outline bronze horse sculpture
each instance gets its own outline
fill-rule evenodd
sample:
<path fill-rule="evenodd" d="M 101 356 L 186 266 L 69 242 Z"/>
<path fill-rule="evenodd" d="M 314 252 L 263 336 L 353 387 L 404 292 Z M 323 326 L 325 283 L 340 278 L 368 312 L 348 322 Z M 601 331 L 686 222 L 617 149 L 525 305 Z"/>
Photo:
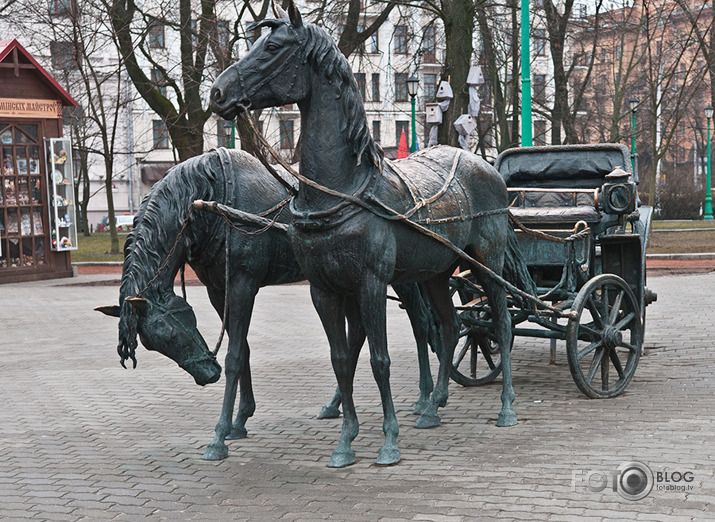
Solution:
<path fill-rule="evenodd" d="M 384 466 L 400 461 L 397 439 L 399 430 L 390 389 L 390 361 L 387 348 L 385 295 L 388 283 L 420 282 L 438 322 L 440 342 L 438 379 L 429 404 L 415 425 L 424 428 L 440 425 L 438 409 L 447 403 L 449 372 L 459 331 L 455 310 L 449 294 L 449 278 L 460 261 L 454 251 L 401 221 L 406 216 L 455 245 L 496 273 L 501 274 L 512 228 L 508 222 L 506 185 L 496 170 L 474 154 L 445 146 L 432 147 L 395 163 L 384 160 L 382 151 L 371 137 L 363 104 L 349 64 L 325 30 L 304 21 L 292 1 L 286 17 L 262 20 L 253 27 L 268 27 L 271 31 L 257 40 L 245 57 L 225 70 L 216 80 L 211 91 L 211 109 L 228 120 L 243 111 L 297 103 L 301 114 L 300 189 L 291 206 L 293 220 L 289 233 L 298 261 L 310 281 L 312 300 L 324 326 L 331 349 L 331 360 L 343 400 L 343 423 L 340 439 L 328 466 L 343 467 L 356 462 L 351 444 L 359 432 L 353 397 L 353 380 L 360 347 L 348 342 L 345 325 L 347 318 L 348 330 L 361 318 L 369 342 L 372 369 L 383 403 L 385 441 L 376 462 Z M 517 422 L 512 406 L 514 398 L 510 367 L 511 323 L 504 288 L 475 267 L 476 274 L 488 297 L 495 323 L 503 367 L 502 408 L 496 424 L 509 427 Z"/>
<path fill-rule="evenodd" d="M 188 262 L 206 288 L 212 305 L 225 322 L 229 340 L 225 362 L 226 376 L 224 400 L 214 439 L 209 444 L 203 457 L 208 460 L 224 459 L 229 453 L 225 440 L 247 437 L 245 422 L 256 411 L 252 387 L 247 336 L 255 298 L 260 287 L 303 280 L 304 276 L 296 261 L 286 233 L 273 228 L 257 232 L 254 226 L 240 224 L 231 226 L 215 214 L 195 211 L 186 216 L 193 201 L 200 199 L 217 201 L 257 215 L 261 214 L 284 224 L 292 219 L 285 206 L 290 195 L 284 183 L 280 183 L 253 157 L 241 151 L 221 148 L 176 165 L 152 189 L 142 203 L 124 247 L 125 256 L 118 305 L 100 307 L 96 310 L 120 318 L 118 351 L 122 365 L 129 359 L 136 365 L 137 334 L 147 349 L 157 351 L 170 358 L 191 375 L 199 386 L 215 382 L 220 378 L 221 368 L 198 330 L 193 310 L 184 299 L 174 294 L 174 280 L 181 267 Z M 417 343 L 420 368 L 420 397 L 415 408 L 418 413 L 424 408 L 433 386 L 428 360 L 429 312 L 422 301 L 417 285 L 396 285 L 395 290 L 403 302 L 410 318 Z M 341 395 L 337 394 L 319 413 L 320 418 L 337 417 Z M 351 343 L 364 344 L 365 335 L 359 326 L 351 334 Z M 236 419 L 231 423 L 238 385 L 241 389 Z M 228 259 L 229 280 L 225 279 Z"/>

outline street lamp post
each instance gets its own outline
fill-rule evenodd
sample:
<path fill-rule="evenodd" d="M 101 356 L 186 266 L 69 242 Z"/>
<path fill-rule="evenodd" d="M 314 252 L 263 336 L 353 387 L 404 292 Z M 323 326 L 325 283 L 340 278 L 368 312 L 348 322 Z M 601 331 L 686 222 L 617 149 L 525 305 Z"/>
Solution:
<path fill-rule="evenodd" d="M 713 220 L 712 198 L 711 175 L 711 146 L 710 125 L 713 114 L 713 107 L 709 104 L 705 109 L 705 113 L 707 120 L 707 164 L 705 208 L 704 213 L 704 220 Z"/>
<path fill-rule="evenodd" d="M 415 113 L 416 97 L 419 81 L 419 79 L 414 75 L 406 80 L 408 93 L 411 99 L 411 120 L 412 134 L 410 151 L 414 153 L 417 149 L 416 115 Z"/>
<path fill-rule="evenodd" d="M 636 114 L 639 102 L 638 98 L 633 98 L 629 100 L 629 104 L 632 115 L 631 122 L 632 126 L 631 147 L 631 154 L 632 168 L 635 178 L 636 174 Z"/>
<path fill-rule="evenodd" d="M 530 71 L 530 31 L 529 0 L 521 0 L 521 61 L 522 77 L 521 81 L 522 93 L 522 108 L 521 106 L 522 127 L 521 146 L 532 146 L 533 142 L 532 133 L 532 103 Z"/>

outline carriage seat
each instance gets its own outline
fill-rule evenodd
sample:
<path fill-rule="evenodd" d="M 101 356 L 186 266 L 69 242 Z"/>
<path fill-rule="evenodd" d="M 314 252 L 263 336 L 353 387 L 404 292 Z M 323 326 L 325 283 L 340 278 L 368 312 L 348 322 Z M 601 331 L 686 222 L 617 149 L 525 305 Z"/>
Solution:
<path fill-rule="evenodd" d="M 529 188 L 509 188 L 510 211 L 518 221 L 524 224 L 549 226 L 558 225 L 566 225 L 570 228 L 579 221 L 584 221 L 590 225 L 600 222 L 602 215 L 597 208 L 596 191 L 587 189 L 561 190 Z"/>

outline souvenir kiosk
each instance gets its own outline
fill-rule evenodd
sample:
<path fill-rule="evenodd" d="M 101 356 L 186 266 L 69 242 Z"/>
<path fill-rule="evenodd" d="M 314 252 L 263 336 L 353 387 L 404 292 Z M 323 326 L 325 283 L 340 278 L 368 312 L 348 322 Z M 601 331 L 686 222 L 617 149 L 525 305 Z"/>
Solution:
<path fill-rule="evenodd" d="M 37 61 L 15 40 L 0 41 L 0 174 L 0 283 L 14 282 L 72 276 L 70 252 L 77 247 L 77 237 L 72 150 L 70 139 L 62 137 L 62 113 L 65 106 L 75 107 L 77 103 Z"/>

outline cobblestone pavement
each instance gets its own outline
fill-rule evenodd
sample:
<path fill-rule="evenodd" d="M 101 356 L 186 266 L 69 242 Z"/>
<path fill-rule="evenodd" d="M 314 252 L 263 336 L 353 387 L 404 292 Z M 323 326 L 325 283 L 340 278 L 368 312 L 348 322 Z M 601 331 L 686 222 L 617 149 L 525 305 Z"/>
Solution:
<path fill-rule="evenodd" d="M 627 392 L 615 400 L 587 400 L 571 380 L 564 349 L 559 350 L 558 365 L 548 365 L 548 345 L 536 340 L 517 339 L 514 354 L 514 380 L 519 426 L 497 429 L 500 384 L 467 389 L 451 383 L 449 404 L 443 410 L 441 427 L 417 431 L 411 409 L 417 394 L 417 364 L 409 327 L 403 312 L 390 302 L 388 319 L 392 365 L 392 388 L 401 429 L 402 463 L 388 468 L 373 465 L 383 439 L 381 406 L 365 352 L 358 367 L 355 397 L 362 429 L 353 446 L 359 462 L 338 471 L 325 467 L 339 436 L 340 420 L 317 420 L 316 414 L 335 387 L 326 342 L 304 285 L 267 288 L 260 293 L 250 334 L 257 413 L 248 423 L 249 439 L 229 442 L 230 458 L 217 463 L 200 460 L 219 414 L 224 381 L 201 389 L 171 361 L 140 347 L 137 370 L 122 370 L 116 354 L 117 321 L 91 310 L 95 306 L 117 302 L 118 286 L 95 284 L 110 276 L 82 276 L 75 279 L 0 286 L 4 318 L 0 339 L 0 519 L 69 520 L 410 520 L 449 521 L 482 519 L 575 520 L 673 520 L 712 519 L 715 508 L 714 445 L 715 391 L 715 316 L 711 309 L 714 274 L 652 277 L 649 284 L 660 296 L 648 310 L 646 345 L 648 349 Z M 588 491 L 583 479 L 597 480 L 630 460 L 642 461 L 663 479 L 643 501 L 628 501 L 608 486 L 601 492 Z M 201 287 L 187 288 L 209 346 L 221 327 Z M 692 481 L 671 482 L 684 476 Z"/>

